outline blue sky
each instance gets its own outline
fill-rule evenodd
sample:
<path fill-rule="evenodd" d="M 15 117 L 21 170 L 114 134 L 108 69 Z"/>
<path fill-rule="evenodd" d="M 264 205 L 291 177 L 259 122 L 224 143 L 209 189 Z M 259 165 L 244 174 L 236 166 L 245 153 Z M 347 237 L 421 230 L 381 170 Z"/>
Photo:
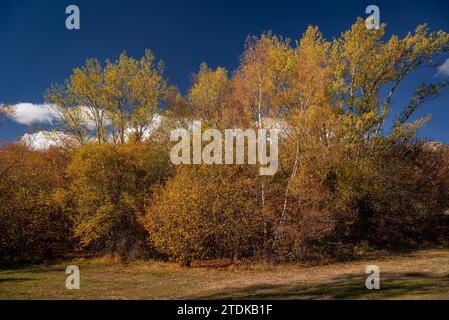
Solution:
<path fill-rule="evenodd" d="M 298 40 L 309 24 L 318 25 L 320 29 L 329 39 L 348 29 L 358 16 L 366 17 L 365 8 L 372 3 L 380 7 L 381 21 L 387 23 L 387 34 L 403 35 L 425 21 L 433 29 L 449 30 L 449 0 L 405 1 L 360 1 L 356 0 L 322 1 L 280 0 L 276 1 L 252 0 L 203 1 L 195 0 L 186 1 L 92 0 L 54 0 L 0 0 L 0 103 L 43 103 L 43 93 L 52 83 L 64 81 L 75 67 L 82 66 L 87 58 L 95 57 L 103 61 L 107 58 L 114 59 L 124 50 L 129 54 L 136 57 L 142 56 L 146 47 L 152 49 L 158 58 L 164 60 L 169 81 L 185 92 L 189 85 L 192 73 L 197 71 L 200 63 L 205 61 L 213 67 L 223 66 L 231 70 L 237 66 L 244 42 L 248 35 L 258 35 L 266 30 Z M 422 137 L 449 143 L 449 92 L 440 98 L 428 104 L 420 115 L 431 113 L 434 119 L 420 132 Z M 405 103 L 419 81 L 435 80 L 435 71 L 426 70 L 415 75 L 403 85 L 395 101 L 397 108 Z M 15 139 L 31 129 L 12 120 L 6 120 L 0 126 L 0 141 Z M 66 30 L 65 25 L 65 8 L 71 4 L 79 5 L 81 13 L 81 30 Z"/>

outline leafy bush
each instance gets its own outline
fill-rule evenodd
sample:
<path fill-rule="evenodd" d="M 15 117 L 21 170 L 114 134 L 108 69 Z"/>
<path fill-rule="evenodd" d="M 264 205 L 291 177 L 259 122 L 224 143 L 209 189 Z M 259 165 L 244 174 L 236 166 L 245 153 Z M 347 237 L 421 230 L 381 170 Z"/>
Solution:
<path fill-rule="evenodd" d="M 53 150 L 39 152 L 31 151 L 26 147 L 21 145 L 12 145 L 1 149 L 0 166 L 0 264 L 13 264 L 40 261 L 44 259 L 49 259 L 62 256 L 72 249 L 73 243 L 70 218 L 64 204 L 67 199 L 62 197 L 62 190 L 68 185 L 64 175 L 66 160 L 60 152 Z"/>
<path fill-rule="evenodd" d="M 185 264 L 189 264 L 194 259 L 210 259 L 226 257 L 235 258 L 254 255 L 263 240 L 263 220 L 258 208 L 258 192 L 250 176 L 243 167 L 234 166 L 228 167 L 214 167 L 202 166 L 198 167 L 181 167 L 177 170 L 177 174 L 155 192 L 144 220 L 150 239 L 157 250 L 171 258 Z"/>
<path fill-rule="evenodd" d="M 144 230 L 138 219 L 138 215 L 143 209 L 145 198 L 150 194 L 153 184 L 161 182 L 167 173 L 169 163 L 166 153 L 161 153 L 157 145 L 148 143 L 117 145 L 103 144 L 88 144 L 76 150 L 68 167 L 68 171 L 72 179 L 71 191 L 75 199 L 76 207 L 76 213 L 74 217 L 74 232 L 79 237 L 83 246 L 99 251 L 114 252 L 126 257 L 146 254 L 145 243 L 146 238 Z"/>

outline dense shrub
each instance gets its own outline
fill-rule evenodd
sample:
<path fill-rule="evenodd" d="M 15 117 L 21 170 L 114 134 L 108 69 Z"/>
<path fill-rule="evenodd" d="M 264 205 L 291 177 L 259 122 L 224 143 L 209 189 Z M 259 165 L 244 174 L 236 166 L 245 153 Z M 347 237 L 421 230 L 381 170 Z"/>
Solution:
<path fill-rule="evenodd" d="M 138 220 L 138 214 L 142 212 L 146 197 L 151 193 L 151 187 L 156 183 L 160 183 L 168 173 L 168 164 L 167 153 L 160 152 L 159 145 L 148 143 L 118 145 L 104 144 L 89 144 L 77 149 L 68 167 L 68 171 L 72 180 L 71 191 L 75 200 L 74 232 L 79 237 L 83 246 L 98 252 L 114 252 L 126 257 L 146 254 L 146 238 L 143 227 Z"/>
<path fill-rule="evenodd" d="M 0 264 L 13 264 L 38 261 L 62 256 L 70 251 L 73 245 L 71 222 L 65 203 L 62 190 L 67 187 L 65 173 L 66 160 L 63 154 L 56 150 L 40 151 L 31 151 L 23 145 L 10 145 L 0 150 L 0 170 L 1 174 L 0 183 Z"/>
<path fill-rule="evenodd" d="M 258 191 L 250 174 L 255 172 L 249 172 L 242 166 L 223 167 L 219 166 L 203 166 L 199 167 L 181 167 L 177 170 L 177 174 L 155 192 L 145 218 L 145 225 L 149 233 L 149 237 L 157 250 L 171 258 L 187 265 L 194 259 L 237 258 L 248 256 L 253 256 L 260 250 L 263 239 L 263 217 L 259 210 L 259 196 Z"/>

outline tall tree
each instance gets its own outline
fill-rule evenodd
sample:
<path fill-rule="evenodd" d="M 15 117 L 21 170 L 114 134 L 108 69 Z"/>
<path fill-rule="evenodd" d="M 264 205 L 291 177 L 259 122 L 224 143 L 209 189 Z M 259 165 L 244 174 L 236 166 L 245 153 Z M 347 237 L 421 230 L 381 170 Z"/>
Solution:
<path fill-rule="evenodd" d="M 150 129 L 163 103 L 164 98 L 167 92 L 167 81 L 164 77 L 162 61 L 155 65 L 155 59 L 153 53 L 147 49 L 143 58 L 137 60 L 122 53 L 116 62 L 107 61 L 103 68 L 97 59 L 89 59 L 84 67 L 75 69 L 64 85 L 53 85 L 46 93 L 46 101 L 52 105 L 59 118 L 59 124 L 62 131 L 73 137 L 81 144 L 93 139 L 100 143 L 110 142 L 119 144 L 123 144 L 126 140 L 142 141 Z"/>
<path fill-rule="evenodd" d="M 381 129 L 391 112 L 393 99 L 398 87 L 412 72 L 425 67 L 437 65 L 438 56 L 449 52 L 449 35 L 442 31 L 430 32 L 425 24 L 418 26 L 414 32 L 409 32 L 402 40 L 397 36 L 392 36 L 388 41 L 384 41 L 385 29 L 385 24 L 378 30 L 371 30 L 367 29 L 363 20 L 359 18 L 354 25 L 339 38 L 334 40 L 332 47 L 333 73 L 334 80 L 332 86 L 335 103 L 348 114 L 348 122 L 354 129 L 355 138 L 373 137 L 381 134 Z M 448 82 L 421 85 L 413 97 L 410 105 L 405 108 L 403 113 L 395 122 L 394 129 L 399 129 L 410 117 L 416 110 L 432 97 L 438 96 L 448 84 Z"/>
<path fill-rule="evenodd" d="M 213 70 L 208 67 L 206 63 L 202 63 L 198 73 L 195 77 L 193 85 L 190 89 L 187 98 L 193 115 L 204 121 L 216 126 L 221 126 L 224 120 L 224 116 L 226 105 L 226 100 L 229 95 L 231 87 L 227 71 L 226 69 L 220 67 Z"/>

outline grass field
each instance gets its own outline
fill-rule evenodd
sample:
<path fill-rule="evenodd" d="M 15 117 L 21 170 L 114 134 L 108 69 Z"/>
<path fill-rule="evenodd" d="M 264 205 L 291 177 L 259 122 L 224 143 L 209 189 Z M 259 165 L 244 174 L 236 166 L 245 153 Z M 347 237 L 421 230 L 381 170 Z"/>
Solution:
<path fill-rule="evenodd" d="M 0 270 L 0 299 L 218 299 L 222 298 L 251 299 L 449 299 L 449 249 L 423 251 L 374 259 L 359 260 L 355 262 L 328 264 L 324 266 L 304 266 L 291 264 L 274 266 L 262 264 L 249 264 L 233 265 L 220 268 L 197 267 L 191 268 L 181 267 L 175 264 L 150 261 L 125 264 L 108 259 L 78 259 L 55 264 L 34 266 L 13 270 Z M 81 290 L 66 290 L 65 285 L 65 267 L 72 264 L 79 265 L 81 272 Z M 365 270 L 367 265 L 378 265 L 381 272 L 381 290 L 366 290 L 365 285 Z"/>

